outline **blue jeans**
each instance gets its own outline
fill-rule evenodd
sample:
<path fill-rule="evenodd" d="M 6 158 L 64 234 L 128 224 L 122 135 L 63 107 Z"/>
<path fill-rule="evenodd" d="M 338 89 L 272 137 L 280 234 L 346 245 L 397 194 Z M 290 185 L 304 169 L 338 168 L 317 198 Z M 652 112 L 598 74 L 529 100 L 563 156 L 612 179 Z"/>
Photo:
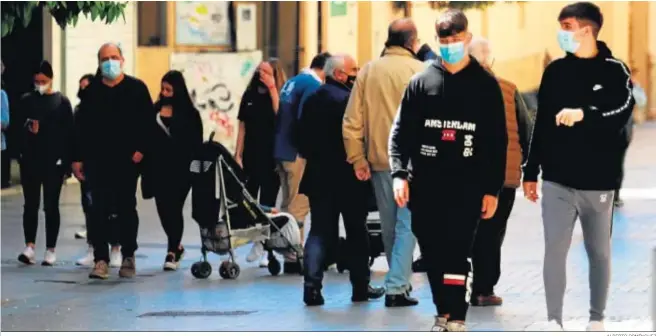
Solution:
<path fill-rule="evenodd" d="M 413 257 L 416 241 L 411 228 L 411 215 L 408 208 L 398 208 L 394 199 L 392 177 L 390 171 L 381 171 L 379 172 L 372 172 L 372 181 L 378 209 L 380 215 L 384 248 L 388 262 L 389 270 L 385 279 L 386 294 L 391 295 L 402 294 L 409 290 L 410 285 L 409 280 L 412 273 L 412 267 Z"/>

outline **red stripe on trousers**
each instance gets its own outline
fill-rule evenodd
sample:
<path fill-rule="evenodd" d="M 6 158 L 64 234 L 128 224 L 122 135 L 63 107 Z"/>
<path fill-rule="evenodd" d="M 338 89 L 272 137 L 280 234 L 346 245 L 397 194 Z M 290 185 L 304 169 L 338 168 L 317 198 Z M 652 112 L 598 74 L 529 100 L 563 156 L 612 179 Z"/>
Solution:
<path fill-rule="evenodd" d="M 444 279 L 443 283 L 445 284 L 443 285 L 452 285 L 463 286 L 465 285 L 465 281 L 464 280 L 450 279 Z"/>

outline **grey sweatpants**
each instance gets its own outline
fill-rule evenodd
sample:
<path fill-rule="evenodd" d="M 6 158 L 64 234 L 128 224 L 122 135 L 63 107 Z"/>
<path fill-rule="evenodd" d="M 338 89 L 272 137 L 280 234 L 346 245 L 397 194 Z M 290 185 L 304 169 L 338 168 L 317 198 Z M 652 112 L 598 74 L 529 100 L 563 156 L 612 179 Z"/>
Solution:
<path fill-rule="evenodd" d="M 571 242 L 576 218 L 580 219 L 584 238 L 584 243 L 589 261 L 590 311 L 590 321 L 602 321 L 604 317 L 604 311 L 606 306 L 610 280 L 610 255 L 611 245 L 610 240 L 614 193 L 613 191 L 587 191 L 573 189 L 559 184 L 545 181 L 543 184 L 542 213 L 545 238 L 545 253 L 543 274 L 548 315 L 548 320 L 555 320 L 562 325 L 563 300 L 566 287 L 566 261 Z"/>

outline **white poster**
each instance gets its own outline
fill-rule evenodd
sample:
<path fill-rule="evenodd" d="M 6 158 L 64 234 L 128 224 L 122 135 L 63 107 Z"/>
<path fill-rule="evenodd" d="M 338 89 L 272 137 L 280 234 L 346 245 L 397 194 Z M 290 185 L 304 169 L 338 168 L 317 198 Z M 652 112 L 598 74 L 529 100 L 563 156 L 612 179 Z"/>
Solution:
<path fill-rule="evenodd" d="M 229 5 L 229 1 L 213 1 L 209 2 L 195 1 L 180 1 L 175 3 L 176 7 L 175 13 L 176 19 L 176 44 L 181 45 L 224 46 L 231 46 L 231 41 L 230 34 Z"/>
<path fill-rule="evenodd" d="M 237 4 L 236 26 L 237 50 L 240 51 L 248 51 L 257 49 L 256 43 L 257 42 L 256 10 L 256 4 Z"/>
<path fill-rule="evenodd" d="M 234 153 L 239 123 L 237 118 L 241 98 L 258 65 L 262 60 L 262 54 L 260 50 L 251 52 L 235 53 L 173 53 L 170 60 L 171 68 L 182 72 L 194 103 L 200 112 L 204 127 L 204 138 L 208 138 L 211 132 L 215 132 L 214 140 L 221 143 Z"/>

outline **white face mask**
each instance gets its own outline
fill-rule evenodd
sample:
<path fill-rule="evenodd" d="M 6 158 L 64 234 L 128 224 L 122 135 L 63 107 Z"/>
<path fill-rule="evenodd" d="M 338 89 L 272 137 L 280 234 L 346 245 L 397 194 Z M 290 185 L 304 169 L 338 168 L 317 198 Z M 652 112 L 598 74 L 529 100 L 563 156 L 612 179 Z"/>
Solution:
<path fill-rule="evenodd" d="M 35 90 L 41 94 L 42 95 L 43 95 L 48 91 L 49 87 L 49 85 L 36 85 L 35 83 Z"/>

